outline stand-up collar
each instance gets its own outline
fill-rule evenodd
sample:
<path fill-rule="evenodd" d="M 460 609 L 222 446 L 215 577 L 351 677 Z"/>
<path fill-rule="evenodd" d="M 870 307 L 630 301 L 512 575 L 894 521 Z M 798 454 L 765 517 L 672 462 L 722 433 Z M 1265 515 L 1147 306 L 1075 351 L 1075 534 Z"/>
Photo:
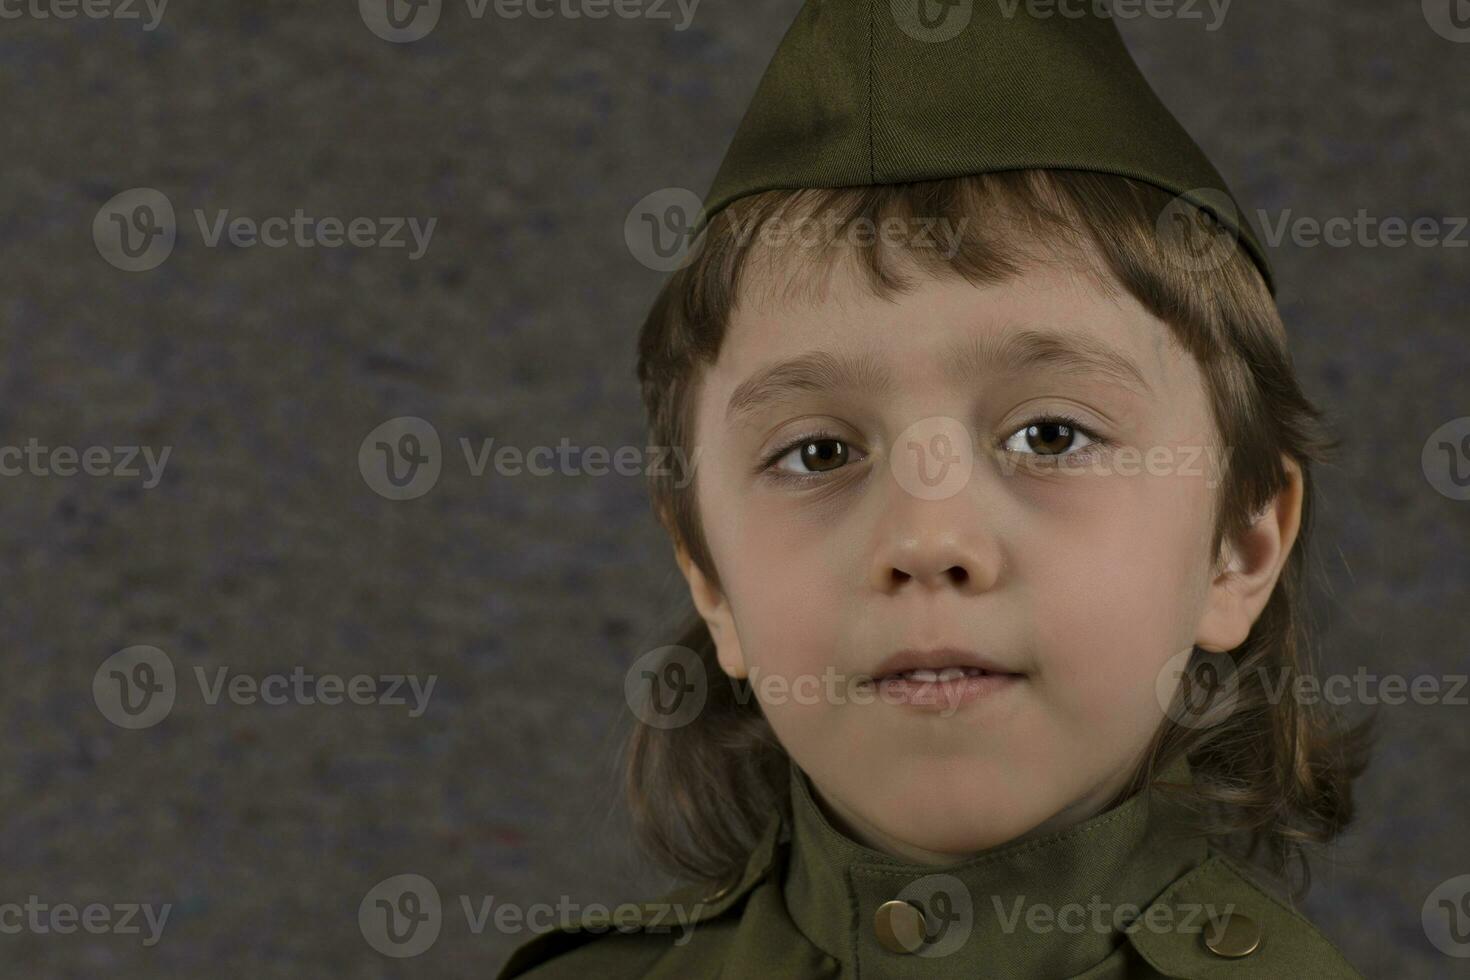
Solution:
<path fill-rule="evenodd" d="M 948 867 L 914 864 L 859 844 L 832 826 L 813 798 L 807 775 L 791 764 L 791 792 L 790 855 L 782 887 L 792 922 L 814 945 L 861 977 L 1076 977 L 1102 962 L 1127 941 L 1123 928 L 1180 876 L 1207 858 L 1207 842 L 1194 829 L 1185 810 L 1149 789 L 1115 807 L 1051 835 L 999 846 Z M 908 953 L 892 951 L 893 934 L 917 923 L 929 936 Z M 1163 782 L 1188 783 L 1191 773 L 1182 757 L 1158 775 Z M 924 911 L 916 918 L 902 905 L 879 908 L 896 901 L 911 902 Z"/>

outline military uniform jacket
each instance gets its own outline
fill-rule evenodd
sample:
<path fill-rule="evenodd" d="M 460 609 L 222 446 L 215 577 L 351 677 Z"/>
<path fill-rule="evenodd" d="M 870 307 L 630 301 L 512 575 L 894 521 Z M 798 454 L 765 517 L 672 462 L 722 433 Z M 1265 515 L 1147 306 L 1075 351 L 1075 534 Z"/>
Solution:
<path fill-rule="evenodd" d="M 1305 918 L 1253 879 L 1247 868 L 1189 832 L 1184 810 L 1149 791 L 1056 834 L 1004 845 L 946 867 L 912 864 L 863 846 L 834 828 L 814 800 L 806 775 L 792 765 L 791 814 L 773 816 L 739 880 L 721 888 L 685 887 L 662 898 L 535 936 L 515 951 L 498 977 L 540 980 L 623 978 L 658 980 L 722 980 L 914 978 L 918 980 L 1160 980 L 1362 980 L 1361 976 Z M 1190 776 L 1182 759 L 1162 775 L 1168 781 Z"/>

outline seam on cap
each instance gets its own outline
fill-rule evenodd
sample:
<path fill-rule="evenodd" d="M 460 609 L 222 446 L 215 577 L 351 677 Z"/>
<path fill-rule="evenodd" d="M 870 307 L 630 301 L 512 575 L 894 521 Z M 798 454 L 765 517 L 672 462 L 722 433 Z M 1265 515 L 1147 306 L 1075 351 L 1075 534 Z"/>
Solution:
<path fill-rule="evenodd" d="M 875 21 L 873 7 L 877 0 L 869 0 L 869 56 L 867 68 L 868 76 L 868 119 L 869 179 L 870 183 L 876 183 L 877 179 L 876 175 L 874 141 L 874 88 L 873 84 L 875 56 Z"/>

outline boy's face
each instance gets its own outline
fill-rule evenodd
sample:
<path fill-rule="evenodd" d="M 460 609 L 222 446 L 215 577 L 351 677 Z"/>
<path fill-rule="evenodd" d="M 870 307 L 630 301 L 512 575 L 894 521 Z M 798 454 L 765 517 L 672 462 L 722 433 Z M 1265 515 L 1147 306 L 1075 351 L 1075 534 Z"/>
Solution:
<path fill-rule="evenodd" d="M 1066 826 L 1095 812 L 1123 784 L 1165 715 L 1157 686 L 1172 657 L 1191 648 L 1230 649 L 1257 612 L 1224 595 L 1212 571 L 1211 516 L 1221 462 L 1201 373 L 1191 355 L 1173 346 L 1167 327 L 1123 293 L 1111 298 L 1086 277 L 1047 263 L 1003 285 L 978 288 L 961 279 L 929 280 L 888 302 L 872 296 L 843 261 L 818 302 L 779 301 L 761 279 L 747 284 L 720 353 L 697 392 L 695 491 L 721 590 L 680 559 L 727 674 L 749 677 L 779 740 L 812 780 L 825 810 L 844 831 L 869 845 L 913 860 L 941 862 L 1014 839 Z M 867 680 L 896 650 L 970 650 L 1017 674 L 965 703 L 923 680 L 875 685 Z M 732 410 L 731 399 L 782 362 L 817 355 L 842 363 L 865 355 L 887 378 L 827 379 L 821 370 L 798 372 L 799 383 Z M 1031 364 L 987 360 L 1030 331 L 1054 335 Z M 1029 426 L 1058 415 L 1073 416 L 1082 431 Z M 899 703 L 903 690 L 935 704 Z M 767 470 L 761 462 L 801 439 Z M 1103 353 L 1111 367 L 1089 364 Z"/>

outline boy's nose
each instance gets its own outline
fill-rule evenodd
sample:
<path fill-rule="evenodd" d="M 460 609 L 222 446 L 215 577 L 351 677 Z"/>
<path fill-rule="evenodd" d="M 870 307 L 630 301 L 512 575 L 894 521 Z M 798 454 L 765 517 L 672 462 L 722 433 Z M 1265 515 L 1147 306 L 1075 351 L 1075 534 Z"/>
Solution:
<path fill-rule="evenodd" d="M 914 422 L 895 439 L 888 460 L 889 480 L 884 482 L 885 495 L 873 504 L 880 509 L 877 545 L 871 570 L 871 585 L 883 595 L 902 588 L 928 590 L 946 588 L 978 592 L 993 588 L 1001 566 L 1001 551 L 993 533 L 976 515 L 985 509 L 979 498 L 975 481 L 982 475 L 975 465 L 974 436 L 962 419 L 947 415 L 931 415 Z"/>
<path fill-rule="evenodd" d="M 975 593 L 987 591 L 994 587 L 1003 563 L 999 549 L 994 540 L 984 540 L 975 532 L 963 532 L 951 525 L 898 531 L 892 540 L 880 548 L 873 565 L 873 586 L 879 593 L 890 594 L 906 589 L 938 590 L 946 588 Z"/>

